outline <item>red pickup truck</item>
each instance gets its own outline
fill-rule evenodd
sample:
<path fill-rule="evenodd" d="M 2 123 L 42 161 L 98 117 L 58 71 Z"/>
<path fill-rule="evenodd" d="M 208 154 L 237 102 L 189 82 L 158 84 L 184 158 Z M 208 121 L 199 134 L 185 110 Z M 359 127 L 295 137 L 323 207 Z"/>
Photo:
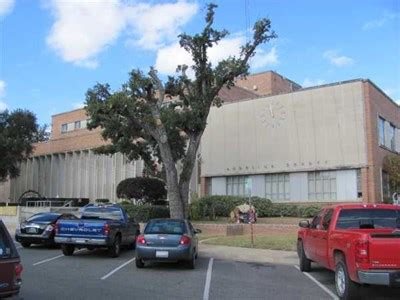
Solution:
<path fill-rule="evenodd" d="M 299 222 L 298 240 L 297 249 L 301 271 L 307 272 L 311 271 L 311 262 L 315 262 L 322 266 L 335 272 L 335 283 L 336 291 L 340 299 L 356 299 L 359 293 L 358 289 L 362 284 L 383 285 L 394 287 L 400 287 L 400 206 L 384 204 L 349 204 L 347 205 L 340 205 L 324 208 L 311 222 L 307 220 Z"/>

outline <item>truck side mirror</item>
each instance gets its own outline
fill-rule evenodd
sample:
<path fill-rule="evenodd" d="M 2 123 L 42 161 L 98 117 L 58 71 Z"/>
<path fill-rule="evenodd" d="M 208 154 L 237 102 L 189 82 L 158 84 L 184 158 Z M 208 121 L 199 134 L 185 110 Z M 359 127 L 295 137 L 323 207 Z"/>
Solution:
<path fill-rule="evenodd" d="M 304 228 L 309 228 L 310 226 L 310 224 L 308 220 L 303 220 L 299 222 L 299 227 Z"/>

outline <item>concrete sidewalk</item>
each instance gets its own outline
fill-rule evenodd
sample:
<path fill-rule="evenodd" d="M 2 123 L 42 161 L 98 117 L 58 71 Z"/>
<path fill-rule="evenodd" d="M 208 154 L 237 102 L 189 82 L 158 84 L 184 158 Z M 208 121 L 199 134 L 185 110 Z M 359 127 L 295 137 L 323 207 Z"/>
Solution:
<path fill-rule="evenodd" d="M 293 265 L 298 265 L 298 257 L 296 252 L 292 251 L 281 251 L 275 250 L 259 249 L 236 247 L 214 245 L 210 245 L 199 243 L 199 255 L 203 257 L 211 257 L 219 259 L 239 261 L 245 262 L 266 263 L 271 263 Z"/>

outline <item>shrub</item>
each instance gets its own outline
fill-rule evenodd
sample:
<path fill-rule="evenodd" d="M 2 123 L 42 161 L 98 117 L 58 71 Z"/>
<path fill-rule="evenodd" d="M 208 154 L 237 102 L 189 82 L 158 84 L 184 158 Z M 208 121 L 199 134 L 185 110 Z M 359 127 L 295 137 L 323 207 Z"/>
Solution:
<path fill-rule="evenodd" d="M 190 219 L 195 220 L 208 219 L 213 220 L 217 217 L 229 217 L 230 212 L 237 206 L 248 202 L 248 197 L 228 196 L 222 196 L 216 195 L 214 196 L 209 196 L 203 197 L 191 203 L 189 209 Z M 320 211 L 321 206 L 313 204 L 309 205 L 304 205 L 289 203 L 273 203 L 268 199 L 257 197 L 252 197 L 251 201 L 256 210 L 258 217 L 295 217 L 308 218 L 313 217 Z"/>
<path fill-rule="evenodd" d="M 129 216 L 134 218 L 136 222 L 144 222 L 144 223 L 151 219 L 158 218 L 169 218 L 170 216 L 169 209 L 167 206 L 153 205 L 146 204 L 142 205 L 125 204 L 121 205 L 126 209 Z"/>
<path fill-rule="evenodd" d="M 153 203 L 165 200 L 167 195 L 164 182 L 155 178 L 138 177 L 134 178 L 128 178 L 120 182 L 117 187 L 117 198 L 133 199 L 140 203 Z"/>

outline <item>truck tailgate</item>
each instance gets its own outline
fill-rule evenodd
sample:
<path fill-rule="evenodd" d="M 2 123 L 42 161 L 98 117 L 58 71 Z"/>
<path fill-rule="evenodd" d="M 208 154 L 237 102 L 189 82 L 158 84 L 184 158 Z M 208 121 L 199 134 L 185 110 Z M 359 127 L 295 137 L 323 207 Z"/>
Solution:
<path fill-rule="evenodd" d="M 82 219 L 80 220 L 62 220 L 58 222 L 58 227 L 57 236 L 63 236 L 86 237 L 98 237 L 105 235 L 104 229 L 104 225 L 108 222 L 104 220 L 98 220 Z"/>
<path fill-rule="evenodd" d="M 373 267 L 373 268 L 392 269 L 400 269 L 400 233 L 395 233 L 371 233 L 370 238 L 369 249 L 370 261 Z"/>

